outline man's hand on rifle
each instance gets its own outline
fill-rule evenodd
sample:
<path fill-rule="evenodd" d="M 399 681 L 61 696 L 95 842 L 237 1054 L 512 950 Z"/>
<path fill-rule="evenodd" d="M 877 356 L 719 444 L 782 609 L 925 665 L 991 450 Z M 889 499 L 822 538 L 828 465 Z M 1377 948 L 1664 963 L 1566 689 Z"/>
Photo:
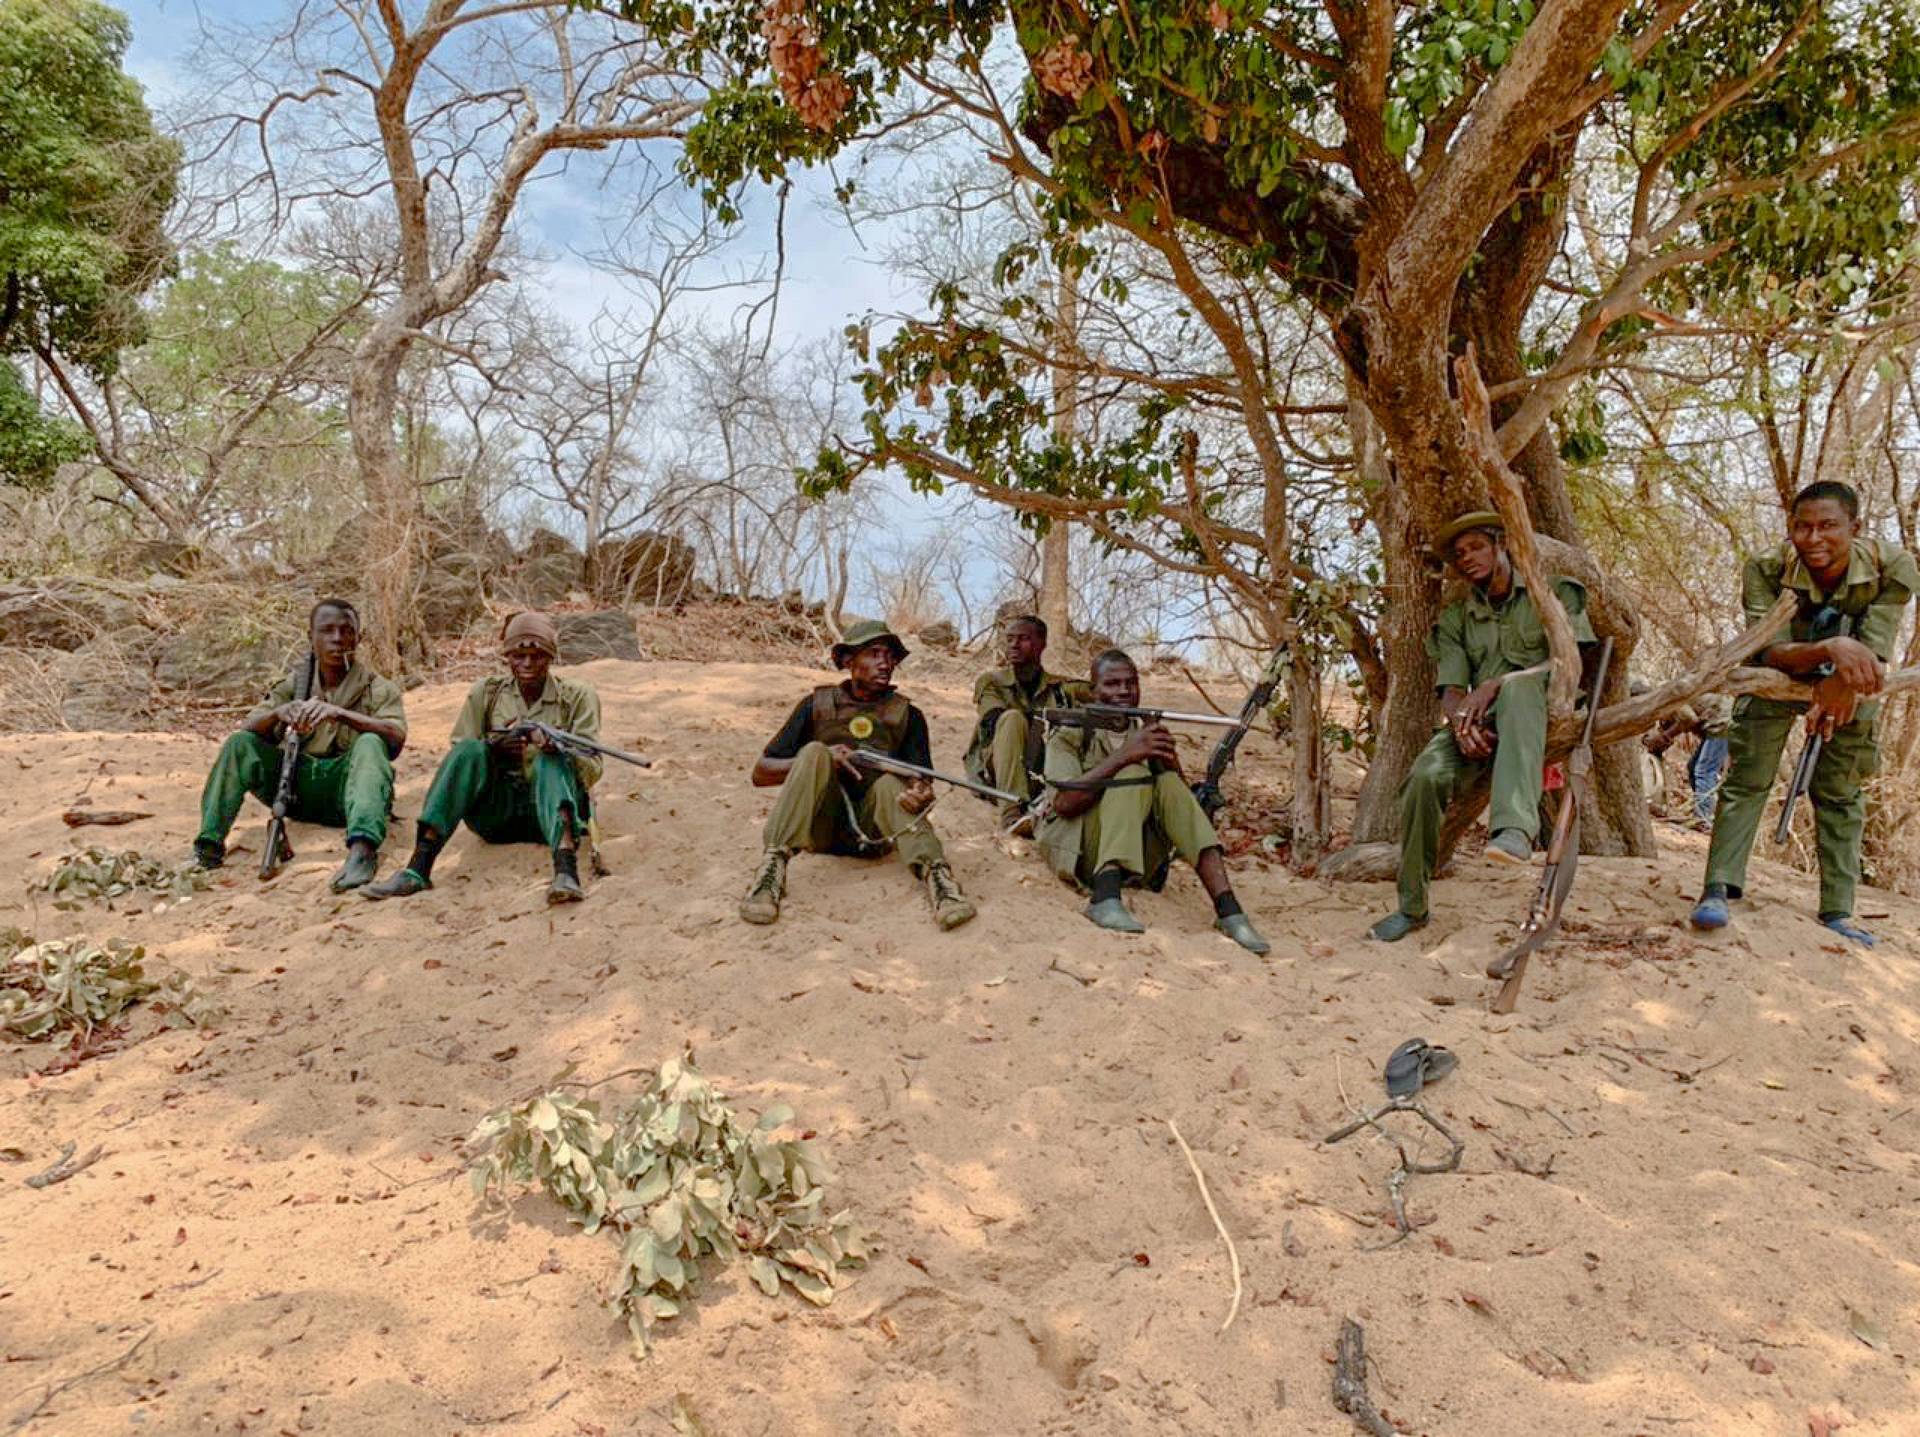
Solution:
<path fill-rule="evenodd" d="M 858 750 L 855 746 L 846 744 L 830 745 L 829 751 L 835 767 L 843 777 L 863 781 L 868 776 L 856 760 Z"/>
<path fill-rule="evenodd" d="M 1857 710 L 1860 695 L 1836 673 L 1816 682 L 1814 686 L 1814 700 L 1807 713 L 1807 733 L 1818 735 L 1823 741 L 1830 740 L 1837 729 L 1851 722 Z"/>
<path fill-rule="evenodd" d="M 934 800 L 934 791 L 931 781 L 919 776 L 908 781 L 904 786 L 900 801 L 901 808 L 909 814 L 917 816 L 928 808 Z"/>
<path fill-rule="evenodd" d="M 1855 638 L 1840 636 L 1825 641 L 1824 646 L 1833 669 L 1832 679 L 1839 680 L 1856 695 L 1871 695 L 1880 692 L 1883 682 L 1883 670 L 1879 660 L 1870 649 Z"/>
<path fill-rule="evenodd" d="M 1177 748 L 1172 733 L 1162 725 L 1154 724 L 1136 731 L 1122 747 L 1123 767 L 1135 764 L 1157 764 L 1176 774 L 1180 772 Z"/>
<path fill-rule="evenodd" d="M 308 734 L 322 722 L 339 717 L 344 711 L 335 705 L 318 698 L 283 704 L 276 712 L 277 719 L 296 733 Z"/>
<path fill-rule="evenodd" d="M 544 731 L 534 728 L 525 731 L 524 744 L 538 752 L 545 752 L 553 748 L 553 744 Z"/>

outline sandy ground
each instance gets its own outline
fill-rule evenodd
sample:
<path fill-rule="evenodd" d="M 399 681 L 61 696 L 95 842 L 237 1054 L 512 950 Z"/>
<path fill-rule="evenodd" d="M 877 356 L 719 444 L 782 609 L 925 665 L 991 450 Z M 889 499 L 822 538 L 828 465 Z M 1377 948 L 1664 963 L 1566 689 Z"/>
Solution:
<path fill-rule="evenodd" d="M 32 1433 L 667 1434 L 681 1393 L 713 1437 L 883 1433 L 1340 1433 L 1358 1430 L 1330 1404 L 1328 1359 L 1343 1315 L 1366 1324 L 1376 1399 L 1406 1431 L 1442 1434 L 1797 1434 L 1830 1416 L 1852 1434 L 1920 1432 L 1920 1266 L 1915 1265 L 1920 1029 L 1911 987 L 1920 905 L 1869 891 L 1861 908 L 1887 940 L 1870 956 L 1844 951 L 1811 921 L 1812 884 L 1765 862 L 1733 931 L 1703 944 L 1680 928 L 1704 840 L 1668 829 L 1661 859 L 1583 863 L 1565 940 L 1536 965 L 1518 1014 L 1490 1019 L 1480 966 L 1525 910 L 1532 875 L 1471 869 L 1437 887 L 1435 925 L 1395 948 L 1360 940 L 1387 886 L 1331 888 L 1242 861 L 1240 891 L 1277 948 L 1260 963 L 1216 936 L 1190 873 L 1137 904 L 1153 931 L 1130 940 L 1095 932 L 1025 844 L 1002 849 L 985 804 L 950 796 L 935 811 L 980 919 L 942 936 L 899 864 L 801 858 L 781 923 L 750 930 L 733 917 L 771 796 L 746 787 L 746 765 L 814 673 L 780 665 L 595 664 L 611 738 L 656 756 L 650 774 L 615 768 L 603 797 L 611 866 L 584 906 L 549 912 L 540 853 L 455 841 L 428 896 L 379 906 L 326 894 L 334 836 L 297 828 L 300 858 L 274 886 L 257 886 L 244 854 L 215 890 L 183 907 L 1 914 L 46 936 L 127 934 L 214 986 L 232 1011 L 218 1032 L 166 1031 L 51 1078 L 46 1047 L 0 1047 L 0 1143 L 27 1153 L 0 1170 L 0 1421 Z M 828 1310 L 763 1297 L 735 1271 L 713 1269 L 698 1305 L 637 1362 L 598 1297 L 615 1252 L 533 1196 L 501 1224 L 473 1203 L 455 1149 L 479 1116 L 573 1061 L 588 1078 L 655 1063 L 685 1044 L 747 1111 L 788 1100 L 818 1132 L 881 1253 Z M 155 810 L 153 821 L 79 835 L 176 855 L 186 848 L 211 744 L 196 737 L 65 735 L 0 740 L 0 867 L 24 881 L 72 841 L 57 817 L 74 799 Z M 1379 1063 L 1408 1034 L 1450 1045 L 1462 1065 L 1429 1099 L 1468 1146 L 1459 1173 L 1412 1179 L 1413 1237 L 1386 1247 L 1392 1145 L 1370 1133 L 1330 1148 L 1318 1140 L 1380 1094 Z M 461 694 L 450 686 L 415 692 L 398 807 L 415 812 Z M 1197 1153 L 1245 1265 L 1245 1298 L 1228 1331 L 1229 1261 L 1164 1120 L 1175 1119 Z M 957 765 L 967 725 L 964 682 L 921 686 L 941 761 Z M 69 1140 L 106 1156 L 64 1184 L 26 1187 Z M 1405 1115 L 1391 1121 L 1425 1161 L 1443 1146 Z M 250 806 L 235 839 L 258 846 L 263 816 Z M 1253 741 L 1248 779 L 1272 771 L 1271 749 Z"/>

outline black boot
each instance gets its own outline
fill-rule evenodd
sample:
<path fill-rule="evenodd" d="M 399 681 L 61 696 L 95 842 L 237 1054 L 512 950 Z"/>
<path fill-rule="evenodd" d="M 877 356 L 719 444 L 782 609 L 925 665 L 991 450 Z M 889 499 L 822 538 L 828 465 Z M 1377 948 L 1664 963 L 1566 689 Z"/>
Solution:
<path fill-rule="evenodd" d="M 553 854 L 553 875 L 547 894 L 548 905 L 555 905 L 582 901 L 586 897 L 578 875 L 577 852 L 572 849 L 556 849 Z"/>
<path fill-rule="evenodd" d="M 225 844 L 219 841 L 195 838 L 193 849 L 193 864 L 203 870 L 215 870 L 225 865 Z"/>

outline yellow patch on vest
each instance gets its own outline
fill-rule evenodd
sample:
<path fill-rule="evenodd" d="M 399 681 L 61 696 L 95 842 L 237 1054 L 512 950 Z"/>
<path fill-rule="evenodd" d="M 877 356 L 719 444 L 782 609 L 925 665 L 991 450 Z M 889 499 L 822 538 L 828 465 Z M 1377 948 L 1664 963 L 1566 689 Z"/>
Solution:
<path fill-rule="evenodd" d="M 874 732 L 874 725 L 872 720 L 867 714 L 858 714 L 853 717 L 849 724 L 849 730 L 856 739 L 864 741 L 872 736 Z"/>

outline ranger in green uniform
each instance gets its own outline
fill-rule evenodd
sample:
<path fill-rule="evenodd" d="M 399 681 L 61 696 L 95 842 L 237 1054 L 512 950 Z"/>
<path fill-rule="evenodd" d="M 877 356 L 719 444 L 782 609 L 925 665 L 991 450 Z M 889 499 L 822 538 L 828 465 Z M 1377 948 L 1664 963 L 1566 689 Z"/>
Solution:
<path fill-rule="evenodd" d="M 798 851 L 873 857 L 893 847 L 923 882 L 937 924 L 946 931 L 975 917 L 975 907 L 960 890 L 925 812 L 934 800 L 930 781 L 871 771 L 856 763 L 855 750 L 865 749 L 931 768 L 930 744 L 925 716 L 891 685 L 894 669 L 909 655 L 904 643 L 881 622 L 856 624 L 832 650 L 833 663 L 849 675 L 841 684 L 819 687 L 801 700 L 755 764 L 750 778 L 755 787 L 779 786 L 780 792 L 763 832 L 764 859 L 738 911 L 745 922 L 768 925 L 778 919 L 790 856 Z"/>
<path fill-rule="evenodd" d="M 1122 732 L 1062 725 L 1047 740 L 1044 762 L 1045 793 L 1036 840 L 1058 878 L 1091 891 L 1085 915 L 1099 927 L 1126 933 L 1144 933 L 1145 925 L 1127 908 L 1122 895 L 1127 884 L 1159 887 L 1175 853 L 1193 866 L 1216 909 L 1215 927 L 1248 951 L 1264 956 L 1271 948 L 1245 915 L 1230 885 L 1218 836 L 1181 772 L 1173 736 L 1157 723 Z M 1111 648 L 1095 658 L 1091 670 L 1091 696 L 1094 702 L 1138 708 L 1141 684 L 1137 668 L 1125 652 Z"/>
<path fill-rule="evenodd" d="M 578 841 L 590 818 L 589 788 L 601 775 L 603 762 L 591 753 L 572 757 L 553 752 L 539 732 L 525 738 L 509 733 L 516 721 L 530 718 L 587 739 L 599 738 L 601 704 L 588 684 L 549 672 L 558 654 L 558 630 L 548 615 L 525 611 L 508 620 L 501 639 L 509 674 L 480 680 L 473 686 L 452 730 L 452 748 L 436 772 L 420 815 L 414 852 L 405 869 L 362 891 L 370 900 L 414 895 L 430 887 L 433 862 L 461 821 L 488 843 L 542 843 L 551 851 L 553 874 L 546 897 L 550 905 L 583 899 L 577 860 Z"/>
<path fill-rule="evenodd" d="M 335 892 L 366 885 L 376 873 L 377 851 L 387 832 L 394 782 L 393 763 L 408 737 L 400 687 L 355 659 L 361 624 L 352 604 L 331 598 L 318 603 L 310 613 L 310 641 L 316 664 L 316 692 L 303 702 L 294 703 L 295 677 L 283 678 L 225 742 L 203 789 L 201 829 L 194 842 L 195 863 L 210 870 L 224 864 L 226 839 L 248 792 L 267 804 L 273 803 L 282 764 L 278 746 L 287 726 L 303 735 L 289 816 L 297 820 L 346 829 L 347 859 L 330 881 Z"/>
<path fill-rule="evenodd" d="M 1796 496 L 1790 512 L 1790 543 L 1748 560 L 1742 575 L 1742 602 L 1749 625 L 1762 617 L 1784 591 L 1793 590 L 1799 603 L 1786 640 L 1763 651 L 1758 662 L 1815 684 L 1812 706 L 1745 696 L 1737 701 L 1729 736 L 1730 756 L 1711 837 L 1703 893 L 1690 918 L 1695 929 L 1715 930 L 1729 923 L 1729 900 L 1742 897 L 1747 863 L 1794 719 L 1800 712 L 1825 739 L 1807 789 L 1814 808 L 1821 883 L 1819 922 L 1862 946 L 1872 946 L 1874 937 L 1852 921 L 1866 806 L 1860 782 L 1876 770 L 1878 703 L 1869 701 L 1882 685 L 1907 602 L 1920 588 L 1920 574 L 1911 556 L 1892 544 L 1861 538 L 1857 496 L 1848 485 L 1828 481 L 1809 485 Z M 1814 631 L 1832 614 L 1846 618 L 1852 634 L 1818 639 Z"/>
<path fill-rule="evenodd" d="M 981 675 L 973 693 L 979 720 L 966 759 L 966 771 L 976 780 L 1018 795 L 1020 803 L 1001 806 L 1000 823 L 1003 830 L 1027 837 L 1032 831 L 1031 801 L 1038 788 L 1040 741 L 1035 717 L 1046 707 L 1067 707 L 1086 698 L 1087 685 L 1045 671 L 1042 663 L 1048 637 L 1047 625 L 1036 615 L 1024 615 L 1008 620 L 1004 632 L 1006 667 Z"/>
<path fill-rule="evenodd" d="M 1402 827 L 1398 909 L 1371 927 L 1371 938 L 1394 942 L 1428 923 L 1428 892 L 1446 806 L 1490 764 L 1493 772 L 1486 859 L 1509 864 L 1527 863 L 1538 827 L 1547 726 L 1547 674 L 1507 677 L 1547 662 L 1550 652 L 1543 623 L 1506 549 L 1503 520 L 1490 510 L 1464 514 L 1441 528 L 1433 551 L 1472 586 L 1466 597 L 1445 607 L 1428 642 L 1446 726 L 1430 740 L 1411 768 L 1401 791 Z M 1594 643 L 1583 586 L 1567 577 L 1551 579 L 1580 644 Z"/>

